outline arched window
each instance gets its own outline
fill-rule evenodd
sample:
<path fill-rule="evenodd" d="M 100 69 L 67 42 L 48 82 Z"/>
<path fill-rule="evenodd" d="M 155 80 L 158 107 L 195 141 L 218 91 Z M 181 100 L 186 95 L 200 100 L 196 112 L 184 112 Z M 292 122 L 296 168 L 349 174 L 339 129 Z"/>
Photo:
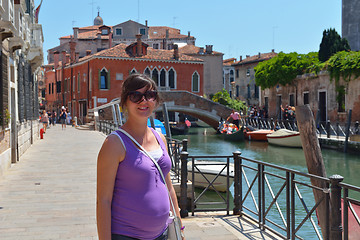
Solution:
<path fill-rule="evenodd" d="M 136 68 L 132 69 L 130 74 L 134 74 L 137 73 L 136 69 L 134 69 Z"/>
<path fill-rule="evenodd" d="M 160 86 L 162 87 L 166 87 L 166 72 L 163 68 L 160 72 Z"/>
<path fill-rule="evenodd" d="M 159 85 L 159 73 L 157 69 L 155 68 L 152 72 L 152 78 L 155 82 L 158 87 Z"/>
<path fill-rule="evenodd" d="M 200 86 L 199 81 L 200 83 L 199 78 L 199 74 L 197 72 L 194 72 L 193 76 L 192 74 L 192 91 L 195 92 L 199 92 L 199 84 Z"/>
<path fill-rule="evenodd" d="M 175 71 L 171 68 L 168 73 L 169 79 L 169 85 L 170 89 L 176 89 L 176 75 Z"/>
<path fill-rule="evenodd" d="M 104 68 L 100 71 L 99 72 L 99 89 L 110 89 L 110 72 L 108 71 Z"/>
<path fill-rule="evenodd" d="M 148 76 L 149 78 L 150 76 L 150 71 L 148 67 L 147 67 L 144 72 L 144 74 Z"/>

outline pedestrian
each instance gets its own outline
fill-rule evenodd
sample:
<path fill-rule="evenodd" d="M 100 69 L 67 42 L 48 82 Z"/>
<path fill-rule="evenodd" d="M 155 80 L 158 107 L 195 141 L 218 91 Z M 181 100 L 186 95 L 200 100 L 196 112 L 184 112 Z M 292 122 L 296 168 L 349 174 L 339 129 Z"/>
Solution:
<path fill-rule="evenodd" d="M 56 123 L 56 117 L 57 115 L 55 110 L 53 110 L 52 117 L 52 123 L 54 127 Z"/>
<path fill-rule="evenodd" d="M 171 205 L 169 199 L 171 199 L 177 216 L 180 217 L 176 194 L 170 178 L 171 160 L 168 154 L 166 140 L 164 136 L 153 129 L 147 126 L 147 121 L 153 111 L 159 104 L 159 99 L 156 85 L 154 81 L 145 75 L 139 74 L 132 74 L 123 82 L 121 97 L 121 108 L 126 110 L 127 120 L 120 130 L 111 133 L 104 142 L 98 156 L 97 171 L 97 225 L 99 240 L 110 239 L 114 240 L 123 239 L 167 239 L 169 214 Z M 158 169 L 145 152 L 140 150 L 128 136 L 122 130 L 126 132 L 138 142 L 159 165 L 167 181 L 164 182 Z M 185 227 L 182 227 L 182 234 Z"/>
<path fill-rule="evenodd" d="M 63 130 L 65 128 L 66 130 L 66 119 L 67 115 L 65 107 L 62 107 L 62 109 L 59 117 L 61 124 Z"/>
<path fill-rule="evenodd" d="M 236 125 L 238 129 L 239 127 L 239 122 L 241 118 L 240 114 L 238 113 L 240 112 L 238 112 L 233 109 L 231 114 L 230 115 L 227 119 L 227 122 L 232 121 L 232 123 Z"/>
<path fill-rule="evenodd" d="M 49 121 L 48 115 L 44 109 L 41 117 L 41 121 L 43 124 L 44 133 L 46 133 L 47 126 Z"/>

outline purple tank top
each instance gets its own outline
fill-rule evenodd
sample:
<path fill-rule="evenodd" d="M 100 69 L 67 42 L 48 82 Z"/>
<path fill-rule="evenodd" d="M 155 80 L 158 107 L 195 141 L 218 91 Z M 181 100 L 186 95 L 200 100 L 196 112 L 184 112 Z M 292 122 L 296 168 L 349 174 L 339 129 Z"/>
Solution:
<path fill-rule="evenodd" d="M 120 131 L 115 131 L 123 140 L 126 150 L 126 154 L 124 160 L 119 164 L 115 181 L 111 210 L 111 230 L 113 234 L 118 234 L 141 239 L 155 239 L 166 229 L 169 216 L 170 205 L 168 192 L 159 172 L 157 168 L 150 158 L 145 155 L 142 151 L 138 149 L 128 137 Z M 158 161 L 158 163 L 165 177 L 171 169 L 171 161 L 164 143 L 159 135 L 155 130 L 151 129 L 164 153 Z"/>

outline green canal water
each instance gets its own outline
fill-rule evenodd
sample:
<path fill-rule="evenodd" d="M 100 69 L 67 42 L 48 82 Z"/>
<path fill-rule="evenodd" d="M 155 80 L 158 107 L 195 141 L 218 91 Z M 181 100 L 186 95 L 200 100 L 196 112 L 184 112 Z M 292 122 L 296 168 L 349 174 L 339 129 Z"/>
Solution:
<path fill-rule="evenodd" d="M 235 151 L 240 151 L 242 156 L 246 158 L 267 162 L 306 173 L 307 169 L 303 150 L 296 148 L 287 148 L 270 145 L 266 142 L 247 141 L 241 142 L 228 142 L 221 139 L 212 128 L 191 128 L 187 136 L 172 136 L 178 139 L 188 139 L 188 152 L 190 156 L 205 155 L 231 155 Z M 355 154 L 346 154 L 336 151 L 323 149 L 322 153 L 325 165 L 327 176 L 338 174 L 344 177 L 343 182 L 357 186 L 360 186 L 360 156 Z M 301 194 L 309 210 L 314 206 L 314 200 L 313 193 L 309 188 L 298 185 Z M 309 220 L 300 229 L 298 234 L 305 239 L 318 239 Z M 298 225 L 306 215 L 306 213 L 298 197 L 296 197 L 296 217 L 295 222 Z M 284 181 L 275 177 L 267 176 L 274 194 L 280 189 Z M 272 207 L 267 217 L 278 224 L 282 224 L 281 216 L 274 206 Z M 285 191 L 278 197 L 278 202 L 285 219 L 286 217 L 286 198 Z M 207 201 L 213 199 L 217 201 L 215 192 L 209 192 L 203 197 L 203 201 Z M 257 209 L 249 195 L 244 204 L 253 210 Z M 250 184 L 256 175 L 255 171 L 245 169 Z M 272 200 L 270 196 L 268 187 L 265 194 L 269 196 L 265 200 L 269 205 Z M 307 183 L 310 183 L 307 178 L 297 177 L 296 180 Z M 271 172 L 284 176 L 283 172 L 275 170 L 271 170 Z M 352 197 L 360 199 L 359 194 L 353 194 Z M 273 225 L 266 223 L 280 232 L 282 232 Z M 313 215 L 314 222 L 317 223 L 317 218 Z M 256 167 L 256 164 L 249 163 L 250 166 Z M 247 190 L 247 185 L 243 183 L 244 189 Z M 255 188 L 254 193 L 255 199 L 257 194 Z M 233 187 L 231 191 L 233 194 Z"/>

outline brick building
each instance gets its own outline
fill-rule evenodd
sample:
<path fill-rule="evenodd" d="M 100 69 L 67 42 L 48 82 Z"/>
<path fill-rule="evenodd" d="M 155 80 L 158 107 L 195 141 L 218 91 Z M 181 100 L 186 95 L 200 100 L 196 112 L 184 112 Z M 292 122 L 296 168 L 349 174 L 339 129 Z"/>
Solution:
<path fill-rule="evenodd" d="M 122 82 L 132 73 L 138 72 L 149 75 L 158 85 L 161 90 L 184 90 L 192 92 L 196 94 L 203 95 L 204 91 L 204 64 L 202 60 L 194 57 L 179 53 L 176 45 L 173 50 L 153 49 L 141 40 L 141 35 L 137 35 L 137 40 L 130 45 L 120 44 L 91 55 L 89 50 L 88 55 L 79 59 L 75 53 L 76 46 L 76 42 L 70 42 L 71 48 L 71 52 L 70 57 L 66 57 L 66 51 L 54 53 L 54 72 L 53 74 L 50 65 L 46 77 L 48 86 L 55 86 L 54 93 L 51 89 L 51 94 L 46 94 L 46 101 L 56 98 L 53 102 L 56 109 L 62 105 L 67 106 L 70 111 L 72 116 L 77 116 L 81 123 L 84 123 L 84 118 L 87 114 L 87 109 L 98 106 L 120 97 Z"/>

